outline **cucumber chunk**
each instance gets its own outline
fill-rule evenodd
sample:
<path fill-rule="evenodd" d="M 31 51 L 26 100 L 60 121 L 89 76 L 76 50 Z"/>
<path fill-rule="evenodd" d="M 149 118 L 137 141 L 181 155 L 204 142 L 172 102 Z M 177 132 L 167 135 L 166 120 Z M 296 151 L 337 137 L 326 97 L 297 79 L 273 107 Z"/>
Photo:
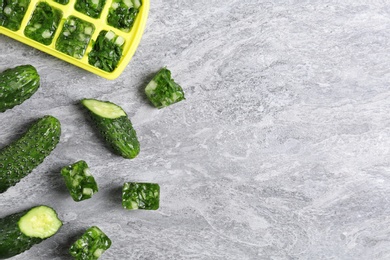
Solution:
<path fill-rule="evenodd" d="M 125 158 L 131 159 L 136 157 L 139 153 L 140 149 L 140 145 L 135 131 L 130 120 L 124 110 L 116 104 L 106 101 L 102 101 L 94 99 L 83 99 L 81 102 L 83 106 L 87 108 L 92 120 L 99 131 L 108 144 L 112 147 L 115 152 Z"/>
<path fill-rule="evenodd" d="M 154 183 L 142 183 L 128 182 L 124 184 L 122 190 L 122 204 L 123 208 L 131 210 L 139 209 L 150 210 L 156 210 L 159 208 L 160 186 Z"/>
<path fill-rule="evenodd" d="M 94 260 L 99 258 L 106 250 L 110 248 L 111 244 L 111 241 L 106 234 L 101 231 L 97 226 L 93 226 L 86 230 L 86 231 L 71 247 L 69 251 L 74 258 L 78 260 Z"/>
<path fill-rule="evenodd" d="M 174 82 L 174 81 L 171 77 L 171 73 L 168 69 L 164 67 L 158 72 L 147 86 L 146 85 L 145 91 L 146 95 L 154 106 L 160 109 L 168 106 L 183 100 L 185 100 L 184 92 L 180 85 Z"/>
<path fill-rule="evenodd" d="M 51 116 L 45 116 L 33 124 L 22 137 L 1 150 L 0 151 L 0 193 L 4 192 L 9 188 L 19 182 L 22 178 L 26 176 L 46 158 L 56 146 L 60 140 L 61 128 L 60 122 L 55 118 Z"/>
<path fill-rule="evenodd" d="M 29 249 L 34 245 L 56 234 L 62 225 L 62 223 L 54 209 L 47 206 L 41 205 L 22 212 L 16 213 L 0 219 L 0 259 L 3 259 L 15 256 Z"/>
<path fill-rule="evenodd" d="M 91 198 L 94 193 L 98 192 L 98 187 L 96 182 L 94 178 L 90 173 L 88 165 L 85 161 L 81 160 L 69 166 L 62 168 L 61 173 L 65 180 L 65 183 L 68 189 L 73 200 L 77 202 Z"/>

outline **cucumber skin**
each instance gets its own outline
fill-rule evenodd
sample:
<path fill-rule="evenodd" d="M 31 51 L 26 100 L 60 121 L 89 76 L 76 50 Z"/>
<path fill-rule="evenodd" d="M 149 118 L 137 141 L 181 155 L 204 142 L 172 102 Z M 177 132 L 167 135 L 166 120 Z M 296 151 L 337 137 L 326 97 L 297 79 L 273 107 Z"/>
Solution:
<path fill-rule="evenodd" d="M 1 219 L 0 220 L 0 259 L 6 259 L 21 253 L 27 250 L 36 244 L 40 243 L 43 240 L 39 238 L 32 238 L 25 235 L 21 232 L 18 226 L 18 222 L 21 217 L 26 214 L 30 210 L 26 210 L 21 212 L 10 215 Z"/>
<path fill-rule="evenodd" d="M 26 131 L 22 137 L 0 150 L 0 193 L 5 192 L 9 187 L 13 186 L 26 176 L 44 160 L 51 152 L 55 148 L 59 141 L 61 133 L 61 126 L 59 121 L 55 117 L 49 116 L 45 116 L 36 122 Z"/>
<path fill-rule="evenodd" d="M 31 210 L 36 207 L 32 207 L 32 208 L 10 215 L 0 219 L 0 259 L 6 259 L 12 257 L 21 253 L 29 249 L 33 246 L 50 237 L 44 239 L 36 237 L 30 237 L 23 234 L 19 228 L 18 223 L 21 218 Z"/>
<path fill-rule="evenodd" d="M 127 115 L 123 116 L 113 119 L 105 118 L 96 114 L 90 110 L 86 107 L 92 120 L 96 126 L 100 133 L 106 141 L 113 149 L 117 154 L 127 159 L 133 159 L 139 154 L 140 150 L 140 145 L 135 131 L 130 120 Z M 108 103 L 118 106 L 111 102 L 105 101 L 103 102 Z"/>
<path fill-rule="evenodd" d="M 40 77 L 36 69 L 31 65 L 22 65 L 14 68 L 8 69 L 0 73 L 0 112 L 3 112 L 14 107 L 15 106 L 20 104 L 31 97 L 38 89 L 40 85 Z"/>

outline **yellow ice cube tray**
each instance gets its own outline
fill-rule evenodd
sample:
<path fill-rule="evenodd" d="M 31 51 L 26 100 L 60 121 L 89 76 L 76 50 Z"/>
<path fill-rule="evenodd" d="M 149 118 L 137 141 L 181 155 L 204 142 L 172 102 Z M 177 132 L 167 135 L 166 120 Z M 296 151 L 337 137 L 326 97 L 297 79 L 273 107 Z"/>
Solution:
<path fill-rule="evenodd" d="M 1 12 L 0 15 L 0 33 L 54 56 L 84 69 L 102 77 L 109 79 L 115 79 L 121 74 L 130 61 L 136 50 L 141 39 L 146 23 L 150 5 L 149 0 L 142 0 L 142 4 L 130 30 L 119 29 L 112 26 L 107 23 L 107 17 L 110 9 L 116 0 L 106 0 L 99 18 L 93 18 L 76 10 L 75 7 L 77 0 L 69 0 L 67 4 L 62 4 L 58 3 L 53 0 L 30 0 L 22 20 L 20 28 L 16 31 L 11 30 L 1 25 Z M 121 42 L 124 39 L 122 56 L 119 61 L 117 66 L 112 72 L 108 72 L 92 65 L 88 61 L 88 55 L 91 51 L 94 43 L 101 31 L 113 32 L 117 38 L 122 37 Z M 40 2 L 45 2 L 53 8 L 58 10 L 63 14 L 55 32 L 51 44 L 46 45 L 31 39 L 25 35 L 25 29 L 29 22 L 37 6 Z M 92 24 L 94 28 L 93 32 L 84 52 L 81 57 L 74 57 L 64 53 L 56 49 L 57 40 L 62 32 L 63 27 L 68 18 L 78 18 L 85 22 Z M 123 2 L 129 2 L 129 0 L 123 0 Z M 5 7 L 3 12 L 8 7 Z"/>

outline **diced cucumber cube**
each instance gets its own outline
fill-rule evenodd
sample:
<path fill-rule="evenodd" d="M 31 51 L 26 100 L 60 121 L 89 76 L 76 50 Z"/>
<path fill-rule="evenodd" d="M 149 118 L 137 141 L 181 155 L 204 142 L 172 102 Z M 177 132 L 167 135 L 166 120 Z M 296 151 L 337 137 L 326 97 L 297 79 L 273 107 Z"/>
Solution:
<path fill-rule="evenodd" d="M 141 5 L 141 1 L 139 0 L 133 0 L 133 3 L 135 8 L 139 8 Z"/>
<path fill-rule="evenodd" d="M 4 13 L 8 15 L 10 15 L 12 11 L 12 9 L 8 6 L 7 5 L 4 9 Z"/>
<path fill-rule="evenodd" d="M 115 37 L 115 33 L 111 31 L 108 31 L 105 36 L 105 38 L 106 38 L 110 41 Z"/>
<path fill-rule="evenodd" d="M 104 250 L 99 248 L 98 250 L 97 248 L 93 254 L 94 256 L 98 258 L 103 254 Z"/>
<path fill-rule="evenodd" d="M 93 28 L 91 27 L 85 27 L 84 32 L 85 34 L 90 35 L 92 34 L 93 30 Z"/>
<path fill-rule="evenodd" d="M 133 7 L 133 4 L 131 0 L 123 0 L 123 3 L 129 8 Z"/>
<path fill-rule="evenodd" d="M 111 6 L 115 11 L 119 6 L 119 3 L 115 2 L 113 2 Z"/>
<path fill-rule="evenodd" d="M 85 176 L 91 176 L 91 172 L 89 168 L 85 168 L 84 171 Z"/>
<path fill-rule="evenodd" d="M 123 37 L 119 36 L 118 36 L 115 41 L 115 44 L 119 46 L 122 46 L 124 44 L 125 40 Z"/>
<path fill-rule="evenodd" d="M 48 30 L 46 30 L 42 33 L 42 37 L 45 38 L 50 38 L 52 34 L 53 33 Z"/>

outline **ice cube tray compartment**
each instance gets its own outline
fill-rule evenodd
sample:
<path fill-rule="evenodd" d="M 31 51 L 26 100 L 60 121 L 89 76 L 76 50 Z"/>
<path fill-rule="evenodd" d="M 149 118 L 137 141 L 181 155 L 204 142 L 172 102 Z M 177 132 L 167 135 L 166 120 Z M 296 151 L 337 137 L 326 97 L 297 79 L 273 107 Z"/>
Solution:
<path fill-rule="evenodd" d="M 130 31 L 116 28 L 108 24 L 107 19 L 111 6 L 118 0 L 106 0 L 99 17 L 95 18 L 91 17 L 86 14 L 76 10 L 75 5 L 78 0 L 69 0 L 67 4 L 65 0 L 30 0 L 28 7 L 22 19 L 20 28 L 15 31 L 2 26 L 0 21 L 0 33 L 47 53 L 102 77 L 109 79 L 115 79 L 121 74 L 130 61 L 136 50 L 140 41 L 145 27 L 150 5 L 149 0 L 143 0 L 142 4 L 131 28 Z M 116 43 L 122 47 L 122 55 L 120 59 L 117 63 L 117 67 L 113 71 L 109 72 L 90 64 L 88 56 L 93 49 L 93 44 L 101 33 L 103 31 L 111 32 L 108 36 L 113 38 Z M 80 34 L 80 47 L 84 39 L 88 37 L 90 32 L 90 39 L 87 44 L 84 51 L 80 50 L 73 52 L 69 50 L 69 55 L 62 49 L 59 42 L 63 41 L 66 46 L 66 38 L 64 41 L 64 26 L 69 26 L 70 19 L 91 24 L 93 28 L 91 30 L 88 25 L 82 27 L 84 31 Z M 54 10 L 58 10 L 61 14 L 58 26 L 54 32 L 50 29 L 40 28 L 38 19 L 33 17 L 34 12 L 40 3 L 46 3 Z M 40 42 L 35 39 L 30 38 L 35 30 L 41 33 Z M 29 24 L 30 20 L 34 20 L 36 24 Z M 45 41 L 46 37 L 52 39 L 51 43 L 48 39 Z M 101 62 L 97 63 L 95 61 L 95 65 L 101 65 Z M 30 33 L 25 32 L 26 26 Z M 68 30 L 65 35 L 72 33 Z M 28 2 L 28 0 L 18 0 L 24 2 Z M 19 1 L 12 1 L 13 4 Z M 58 18 L 54 16 L 53 20 Z M 2 17 L 0 12 L 0 20 Z M 67 48 L 72 48 L 68 45 Z M 128 0 L 123 1 L 128 2 Z"/>

